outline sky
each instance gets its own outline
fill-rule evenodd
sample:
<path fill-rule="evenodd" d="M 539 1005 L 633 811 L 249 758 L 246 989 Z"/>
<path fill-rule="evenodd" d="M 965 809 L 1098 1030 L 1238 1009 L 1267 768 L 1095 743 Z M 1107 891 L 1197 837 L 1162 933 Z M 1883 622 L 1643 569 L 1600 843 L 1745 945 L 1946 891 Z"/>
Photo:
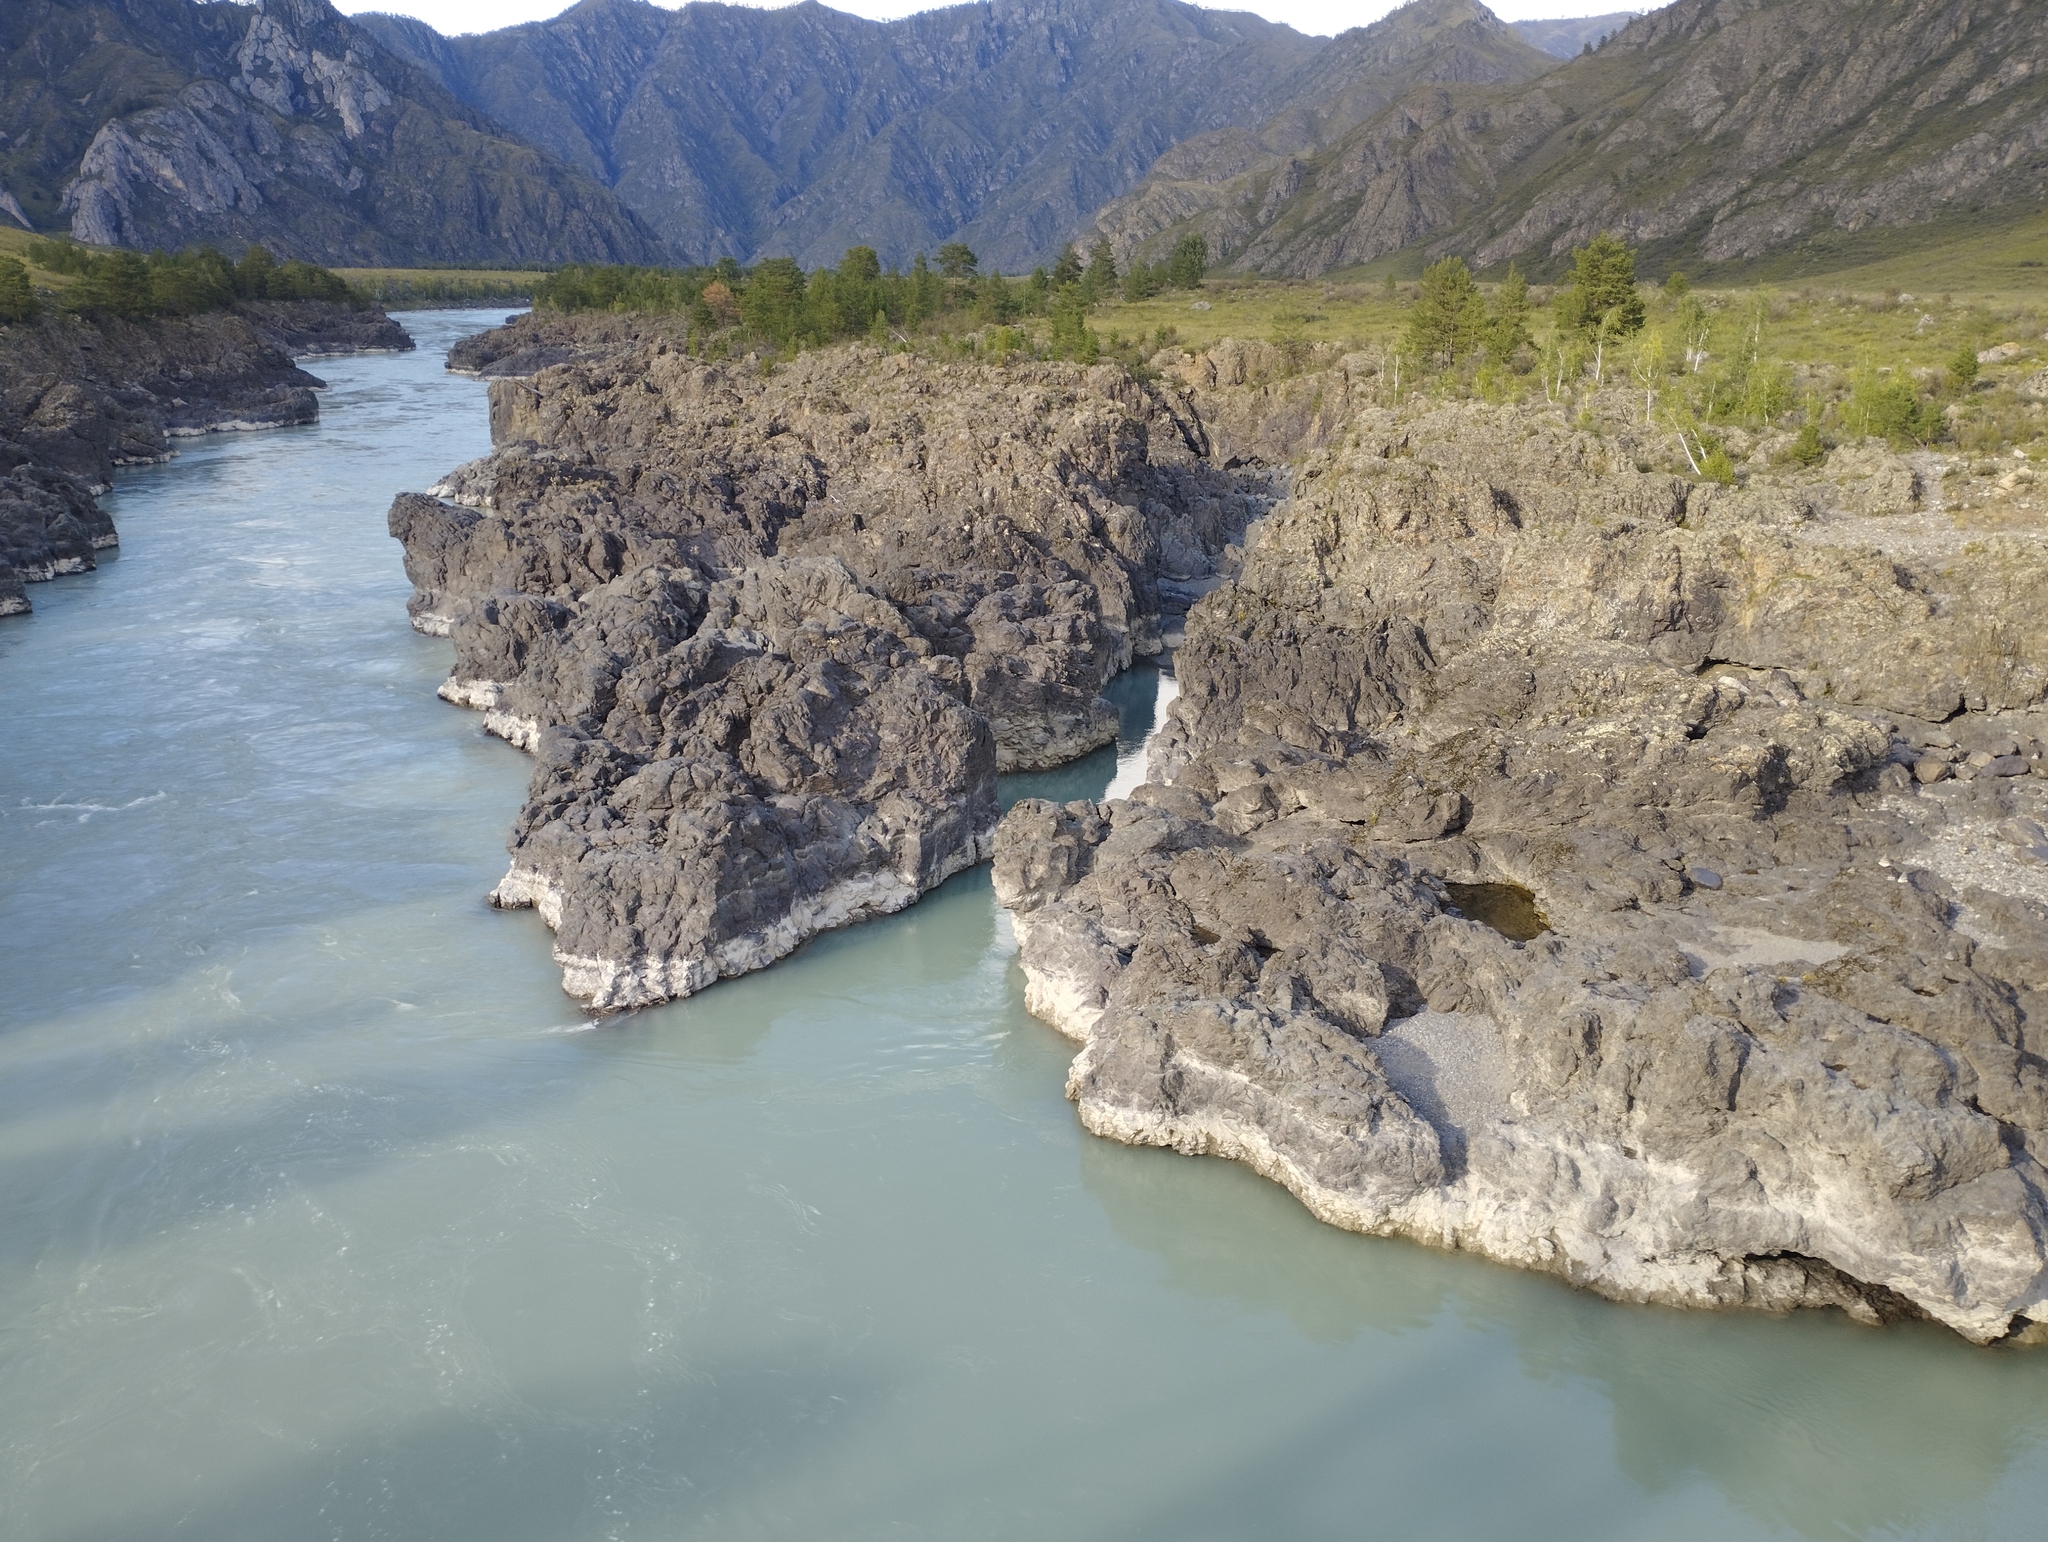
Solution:
<path fill-rule="evenodd" d="M 350 14 L 370 10 L 392 11 L 416 17 L 447 34 L 490 30 L 555 15 L 565 8 L 569 0 L 339 0 L 338 8 Z M 1396 7 L 1397 0 L 1245 0 L 1210 8 L 1252 11 L 1310 34 L 1329 35 L 1376 20 Z M 1582 16 L 1635 8 L 1641 0 L 1494 0 L 1486 1 L 1504 20 Z M 825 0 L 836 9 L 876 19 L 889 19 L 933 8 L 929 0 Z"/>

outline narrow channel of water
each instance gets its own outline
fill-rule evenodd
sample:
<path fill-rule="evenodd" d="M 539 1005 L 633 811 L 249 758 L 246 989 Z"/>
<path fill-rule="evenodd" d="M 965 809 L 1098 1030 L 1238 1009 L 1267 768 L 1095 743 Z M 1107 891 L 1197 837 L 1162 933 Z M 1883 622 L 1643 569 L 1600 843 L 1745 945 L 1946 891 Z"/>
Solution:
<path fill-rule="evenodd" d="M 387 501 L 487 447 L 481 387 L 441 373 L 441 350 L 483 317 L 411 315 L 418 354 L 332 361 L 318 427 L 195 442 L 171 465 L 126 474 L 111 502 L 125 545 L 98 573 L 37 587 L 35 615 L 0 627 L 0 1536 L 43 1542 L 672 1539 L 1629 1539 L 2038 1537 L 2048 1500 L 2048 1357 L 1974 1350 L 1940 1331 L 1624 1308 L 1479 1262 L 1331 1231 L 1245 1169 L 1090 1139 L 1061 1095 L 1070 1046 L 1031 1018 L 984 872 L 966 873 L 909 913 L 826 937 L 774 969 L 664 1008 L 593 1024 L 560 993 L 539 921 L 484 906 L 526 775 L 524 758 L 433 697 L 448 645 L 410 633 Z M 1118 771 L 1111 750 L 1009 792 L 1098 793 Z M 1149 722 L 1154 674 L 1120 680 L 1129 752 Z"/>

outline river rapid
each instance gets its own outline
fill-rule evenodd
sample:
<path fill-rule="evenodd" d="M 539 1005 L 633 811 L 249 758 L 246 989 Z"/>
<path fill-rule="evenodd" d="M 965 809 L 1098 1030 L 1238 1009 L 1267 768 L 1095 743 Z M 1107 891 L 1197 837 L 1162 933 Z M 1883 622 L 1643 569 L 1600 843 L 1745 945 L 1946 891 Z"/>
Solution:
<path fill-rule="evenodd" d="M 483 388 L 442 372 L 442 350 L 493 315 L 406 315 L 418 353 L 329 360 L 318 426 L 189 442 L 174 463 L 125 472 L 109 503 L 124 545 L 98 572 L 37 587 L 35 614 L 0 627 L 0 1537 L 53 1542 L 670 1539 L 1628 1539 L 2038 1537 L 2048 1502 L 2048 1355 L 1973 1349 L 1943 1330 L 1621 1307 L 1477 1261 L 1330 1230 L 1247 1169 L 1089 1138 L 1061 1093 L 1072 1046 L 1026 1014 L 1008 930 L 978 869 L 901 915 L 828 935 L 771 969 L 655 1010 L 591 1021 L 561 992 L 540 921 L 487 909 L 527 761 L 435 695 L 450 649 L 411 631 L 387 503 L 488 448 Z M 1095 795 L 1132 770 L 1161 682 L 1148 668 L 1118 681 L 1126 741 L 1061 772 L 1007 779 L 1006 794 Z"/>

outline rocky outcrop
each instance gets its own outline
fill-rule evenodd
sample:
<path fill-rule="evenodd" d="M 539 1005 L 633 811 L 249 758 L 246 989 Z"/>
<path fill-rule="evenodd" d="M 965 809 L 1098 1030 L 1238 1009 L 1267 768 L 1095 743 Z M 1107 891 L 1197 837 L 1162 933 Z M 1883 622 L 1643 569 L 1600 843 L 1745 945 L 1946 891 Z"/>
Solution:
<path fill-rule="evenodd" d="M 649 322 L 523 319 L 456 356 L 472 370 L 568 356 L 573 361 L 491 379 L 493 455 L 392 506 L 391 530 L 405 544 L 415 626 L 453 639 L 456 665 L 442 695 L 486 712 L 486 725 L 539 758 L 498 903 L 536 905 L 555 928 L 566 988 L 603 1008 L 663 999 L 772 960 L 818 929 L 900 906 L 987 851 L 997 771 L 1054 765 L 1113 739 L 1117 715 L 1100 690 L 1135 655 L 1157 651 L 1163 617 L 1185 609 L 1268 498 L 1263 477 L 1215 471 L 1197 456 L 1175 400 L 1113 366 L 948 364 L 859 346 L 811 354 L 772 370 L 692 359 Z"/>
<path fill-rule="evenodd" d="M 1617 1299 L 1691 1306 L 1838 1306 L 1868 1321 L 1923 1314 L 1978 1342 L 2040 1336 L 2048 1315 L 2042 1156 L 2048 1133 L 2047 771 L 2048 565 L 2037 537 L 1946 527 L 1903 462 L 1870 450 L 1801 478 L 1715 489 L 1660 472 L 1648 447 L 1567 429 L 1560 416 L 1475 405 L 1386 411 L 1360 399 L 1248 542 L 1242 573 L 1193 608 L 1176 662 L 1180 693 L 1139 791 L 1111 804 L 1021 802 L 996 833 L 995 890 L 1015 921 L 1030 1008 L 1081 1044 L 1067 1087 L 1089 1129 L 1111 1138 L 1239 1159 L 1288 1187 L 1324 1220 L 1550 1272 Z M 1210 416 L 1272 424 L 1240 391 Z"/>
<path fill-rule="evenodd" d="M 117 466 L 169 459 L 174 439 L 210 432 L 308 423 L 317 419 L 317 379 L 293 364 L 289 355 L 412 347 L 402 329 L 379 310 L 316 301 L 246 302 L 229 311 L 138 323 L 109 317 L 51 316 L 36 322 L 0 326 L 0 616 L 30 610 L 25 584 L 92 569 L 96 552 L 118 545 L 116 530 L 94 496 L 111 485 Z"/>
<path fill-rule="evenodd" d="M 514 138 L 320 0 L 263 0 L 254 6 L 201 4 L 186 0 L 20 0 L 0 16 L 0 176 L 32 223 L 96 244 L 172 248 L 208 242 L 233 251 L 258 240 L 278 254 L 326 263 L 416 266 L 484 261 L 660 261 L 666 248 L 602 184 Z"/>

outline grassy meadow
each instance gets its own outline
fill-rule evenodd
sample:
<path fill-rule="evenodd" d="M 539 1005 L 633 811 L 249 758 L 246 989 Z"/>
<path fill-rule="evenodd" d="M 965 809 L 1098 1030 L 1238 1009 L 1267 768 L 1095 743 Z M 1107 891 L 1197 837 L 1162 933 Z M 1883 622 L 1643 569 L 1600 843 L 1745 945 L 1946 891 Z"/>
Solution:
<path fill-rule="evenodd" d="M 1793 282 L 1762 278 L 1674 290 L 1644 282 L 1645 325 L 1599 349 L 1560 326 L 1550 286 L 1531 287 L 1530 343 L 1506 369 L 1469 361 L 1455 368 L 1432 368 L 1416 358 L 1407 323 L 1420 286 L 1381 269 L 1300 281 L 1210 276 L 1198 292 L 1170 291 L 1142 301 L 1099 305 L 1088 318 L 1106 354 L 1136 359 L 1167 342 L 1197 352 L 1224 338 L 1271 342 L 1303 361 L 1361 353 L 1401 380 L 1401 392 L 1565 402 L 1602 387 L 1634 386 L 1644 395 L 1646 419 L 1695 435 L 1737 428 L 1753 436 L 1796 432 L 1810 422 L 1831 441 L 1871 433 L 1987 455 L 2019 450 L 2048 459 L 2048 410 L 2039 381 L 2048 356 L 2048 217 Z M 1493 304 L 1500 286 L 1482 283 L 1481 295 Z"/>

